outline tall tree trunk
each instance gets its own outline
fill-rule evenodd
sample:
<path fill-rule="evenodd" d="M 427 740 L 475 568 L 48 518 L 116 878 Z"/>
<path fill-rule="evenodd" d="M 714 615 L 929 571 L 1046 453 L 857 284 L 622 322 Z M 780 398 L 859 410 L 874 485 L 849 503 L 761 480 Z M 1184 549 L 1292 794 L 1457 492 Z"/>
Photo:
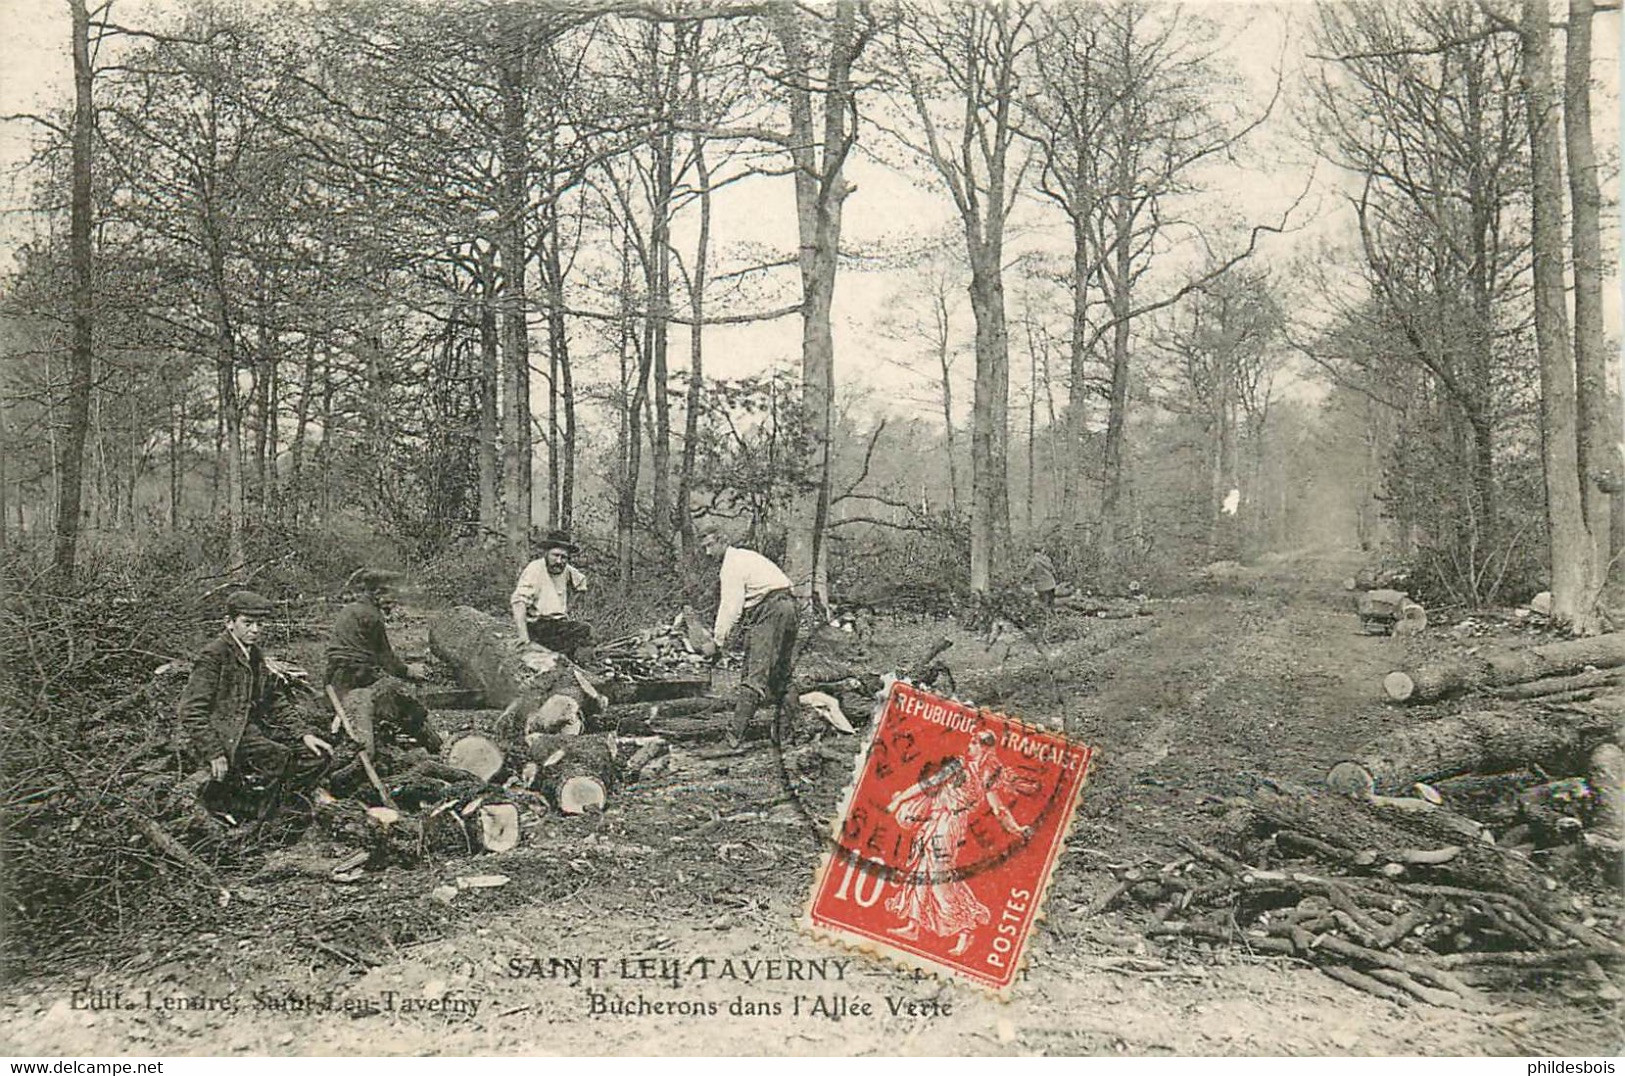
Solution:
<path fill-rule="evenodd" d="M 290 448 L 290 476 L 287 494 L 288 518 L 290 524 L 297 526 L 306 505 L 304 476 L 305 466 L 305 447 L 307 438 L 318 345 L 316 336 L 312 333 L 307 337 L 305 359 L 301 368 L 298 402 L 295 409 L 295 424 L 294 435 Z"/>
<path fill-rule="evenodd" d="M 1128 347 L 1130 326 L 1129 317 L 1129 296 L 1125 290 L 1119 297 L 1116 287 L 1128 288 L 1127 279 L 1120 278 L 1119 284 L 1115 286 L 1111 304 L 1112 318 L 1111 375 L 1108 402 L 1108 415 L 1103 450 L 1103 473 L 1101 515 L 1102 529 L 1102 554 L 1114 558 L 1118 540 L 1124 536 L 1122 513 L 1125 482 L 1124 467 L 1130 364 Z M 1127 265 L 1126 237 L 1120 248 L 1119 264 Z"/>
<path fill-rule="evenodd" d="M 476 304 L 479 331 L 478 434 L 477 460 L 479 491 L 479 515 L 482 533 L 491 534 L 502 530 L 500 498 L 501 472 L 498 443 L 500 439 L 499 388 L 501 381 L 495 263 L 490 245 L 482 244 L 480 250 Z"/>
<path fill-rule="evenodd" d="M 527 66 L 527 45 L 520 30 L 511 27 L 499 65 L 501 183 L 499 225 L 501 231 L 500 254 L 503 272 L 503 347 L 508 368 L 507 433 L 504 458 L 507 483 L 507 537 L 510 549 L 518 553 L 527 549 L 532 521 L 532 446 L 526 276 L 528 247 L 525 241 L 529 165 L 524 83 Z"/>
<path fill-rule="evenodd" d="M 66 578 L 73 574 L 76 561 L 82 497 L 84 448 L 88 431 L 92 376 L 93 258 L 92 239 L 92 165 L 91 144 L 94 119 L 89 43 L 89 18 L 85 0 L 70 0 L 75 101 L 72 137 L 70 255 L 72 270 L 72 328 L 69 369 L 66 432 L 60 443 L 60 454 L 55 545 L 53 559 L 55 570 Z"/>
<path fill-rule="evenodd" d="M 280 451 L 279 420 L 282 387 L 280 374 L 281 365 L 274 351 L 268 360 L 265 374 L 267 383 L 264 415 L 267 426 L 266 433 L 266 480 L 263 490 L 265 501 L 265 520 L 270 522 L 280 518 L 282 497 L 278 463 Z"/>
<path fill-rule="evenodd" d="M 1038 363 L 1035 349 L 1031 345 L 1031 338 L 1029 334 L 1029 378 L 1027 440 L 1026 517 L 1026 526 L 1029 533 L 1034 529 L 1035 514 L 1034 509 L 1036 458 L 1036 425 L 1037 377 Z"/>
<path fill-rule="evenodd" d="M 634 330 L 631 309 L 631 263 L 633 256 L 629 236 L 623 252 L 623 302 L 628 308 L 623 312 L 622 349 L 622 379 L 625 407 L 623 424 L 624 458 L 617 507 L 617 540 L 619 552 L 619 580 L 622 586 L 630 586 L 633 579 L 636 515 L 636 500 L 642 460 L 642 413 L 647 404 L 651 359 L 647 333 L 641 345 Z M 629 346 L 637 350 L 635 377 L 629 386 L 625 354 Z"/>
<path fill-rule="evenodd" d="M 1572 214 L 1572 245 L 1574 284 L 1574 347 L 1577 381 L 1577 460 L 1585 519 L 1593 544 L 1591 590 L 1598 591 L 1611 584 L 1616 599 L 1625 584 L 1625 549 L 1615 548 L 1611 533 L 1615 502 L 1625 499 L 1610 495 L 1609 471 L 1618 482 L 1625 474 L 1620 442 L 1625 438 L 1610 393 L 1607 349 L 1603 316 L 1603 262 L 1600 227 L 1600 193 L 1591 118 L 1591 76 L 1593 0 L 1570 0 L 1565 68 L 1564 124 Z"/>
<path fill-rule="evenodd" d="M 561 355 L 565 345 L 563 314 L 556 278 L 558 270 L 558 223 L 556 202 L 546 201 L 539 212 L 538 260 L 542 286 L 546 297 L 548 336 L 548 417 L 547 421 L 548 477 L 545 519 L 549 529 L 560 527 L 560 464 L 561 434 L 559 417 Z"/>
<path fill-rule="evenodd" d="M 1553 620 L 1580 633 L 1596 630 L 1595 595 L 1591 590 L 1593 545 L 1585 522 L 1578 468 L 1576 390 L 1564 285 L 1563 197 L 1557 103 L 1552 83 L 1548 3 L 1544 0 L 1522 0 L 1522 74 L 1526 94 L 1531 154 L 1532 206 L 1532 247 L 1536 333 L 1540 362 L 1542 438 L 1552 577 Z"/>
<path fill-rule="evenodd" d="M 242 415 L 237 386 L 237 354 L 235 332 L 230 312 L 225 275 L 223 241 L 212 205 L 206 203 L 204 224 L 210 275 L 212 310 L 215 321 L 219 406 L 222 423 L 221 451 L 224 456 L 225 492 L 224 512 L 228 530 L 228 557 L 232 565 L 246 565 L 244 532 L 245 512 L 242 431 Z"/>
<path fill-rule="evenodd" d="M 711 219 L 711 175 L 705 152 L 705 143 L 703 137 L 695 136 L 693 155 L 698 183 L 699 221 L 693 268 L 688 280 L 691 316 L 689 370 L 685 410 L 683 447 L 677 484 L 676 501 L 680 540 L 685 551 L 694 549 L 695 538 L 690 501 L 698 443 L 698 430 L 704 383 L 703 344 L 704 295 L 707 277 Z"/>
<path fill-rule="evenodd" d="M 802 286 L 802 401 L 803 444 L 812 490 L 796 498 L 789 530 L 786 567 L 797 596 L 827 605 L 827 566 L 824 562 L 824 537 L 830 505 L 830 446 L 834 389 L 832 311 L 844 202 L 850 189 L 844 177 L 844 162 L 856 134 L 847 126 L 854 106 L 851 67 L 859 45 L 854 34 L 856 5 L 853 0 L 837 0 L 830 29 L 827 76 L 823 81 L 822 137 L 815 125 L 812 87 L 815 82 L 799 12 L 788 5 L 773 9 L 769 17 L 786 59 L 785 87 L 788 99 Z"/>
<path fill-rule="evenodd" d="M 671 436 L 668 357 L 671 299 L 670 221 L 674 181 L 674 136 L 668 129 L 654 139 L 654 196 L 652 206 L 649 303 L 652 386 L 654 417 L 651 434 L 653 516 L 655 536 L 662 548 L 670 548 L 673 529 L 671 486 Z M 676 71 L 678 61 L 675 57 L 671 67 Z"/>
<path fill-rule="evenodd" d="M 332 444 L 337 433 L 334 417 L 333 403 L 337 388 L 331 349 L 324 349 L 322 364 L 322 389 L 319 415 L 322 435 L 317 447 L 317 491 L 316 506 L 320 520 L 324 523 L 330 521 L 332 485 L 331 479 L 332 461 Z"/>
<path fill-rule="evenodd" d="M 568 531 L 572 527 L 575 484 L 576 439 L 577 439 L 572 366 L 567 337 L 564 337 L 559 355 L 559 369 L 563 410 L 563 417 L 559 525 Z M 557 295 L 561 332 L 563 320 L 561 288 Z"/>
<path fill-rule="evenodd" d="M 1081 518 L 1085 449 L 1087 440 L 1088 312 L 1088 285 L 1090 277 L 1090 239 L 1086 225 L 1087 217 L 1080 214 L 1072 218 L 1073 253 L 1071 333 L 1070 337 L 1068 402 L 1065 413 L 1066 429 L 1066 457 L 1061 469 L 1061 514 L 1067 523 L 1076 524 Z"/>
<path fill-rule="evenodd" d="M 187 427 L 187 414 L 185 398 L 183 394 L 177 401 L 170 448 L 170 529 L 178 529 L 181 519 L 182 489 L 182 477 L 181 458 L 186 439 Z"/>
<path fill-rule="evenodd" d="M 936 339 L 939 370 L 950 488 L 950 507 L 956 517 L 960 512 L 958 461 L 958 448 L 954 418 L 949 343 L 949 319 L 946 296 L 939 290 L 933 298 L 935 306 Z"/>
<path fill-rule="evenodd" d="M 974 225 L 966 224 L 973 236 L 971 298 L 975 327 L 976 371 L 974 385 L 972 433 L 972 501 L 970 567 L 970 585 L 972 592 L 984 594 L 990 589 L 994 570 L 1004 559 L 1009 539 L 1009 507 L 1007 465 L 1009 371 L 1008 338 L 1005 317 L 1000 245 L 976 239 Z"/>

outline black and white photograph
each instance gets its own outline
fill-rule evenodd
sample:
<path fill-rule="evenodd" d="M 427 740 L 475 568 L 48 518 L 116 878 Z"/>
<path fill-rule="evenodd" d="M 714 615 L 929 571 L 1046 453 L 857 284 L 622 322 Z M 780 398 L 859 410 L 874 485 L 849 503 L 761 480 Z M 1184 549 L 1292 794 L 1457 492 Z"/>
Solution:
<path fill-rule="evenodd" d="M 628 1056 L 1617 1058 L 1625 1044 L 1625 415 L 1621 382 L 1619 0 L 0 0 L 0 1056 L 41 1059 Z"/>

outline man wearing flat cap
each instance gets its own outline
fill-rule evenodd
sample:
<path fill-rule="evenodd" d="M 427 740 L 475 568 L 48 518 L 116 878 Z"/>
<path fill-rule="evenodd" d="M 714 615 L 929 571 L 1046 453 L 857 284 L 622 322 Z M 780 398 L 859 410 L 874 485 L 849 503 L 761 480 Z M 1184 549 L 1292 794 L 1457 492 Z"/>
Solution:
<path fill-rule="evenodd" d="M 196 660 L 178 707 L 179 718 L 198 761 L 207 763 L 213 780 L 221 781 L 232 773 L 249 784 L 265 787 L 313 787 L 327 770 L 333 748 L 312 731 L 302 734 L 278 727 L 274 717 L 266 663 L 258 644 L 264 622 L 275 612 L 273 604 L 255 592 L 240 589 L 227 598 L 224 630 L 204 647 Z"/>
<path fill-rule="evenodd" d="M 426 670 L 421 664 L 404 662 L 394 653 L 384 619 L 405 579 L 399 573 L 371 568 L 362 568 L 353 573 L 346 584 L 346 590 L 354 599 L 342 608 L 335 619 L 326 648 L 325 682 L 342 695 L 353 689 L 370 686 L 386 674 L 408 680 L 423 680 Z"/>
<path fill-rule="evenodd" d="M 510 598 L 510 605 L 517 634 L 521 641 L 532 642 L 580 662 L 590 661 L 591 629 L 585 622 L 568 617 L 572 598 L 586 589 L 587 577 L 569 561 L 579 550 L 561 529 L 548 532 L 540 544 L 540 556 L 525 567 Z"/>

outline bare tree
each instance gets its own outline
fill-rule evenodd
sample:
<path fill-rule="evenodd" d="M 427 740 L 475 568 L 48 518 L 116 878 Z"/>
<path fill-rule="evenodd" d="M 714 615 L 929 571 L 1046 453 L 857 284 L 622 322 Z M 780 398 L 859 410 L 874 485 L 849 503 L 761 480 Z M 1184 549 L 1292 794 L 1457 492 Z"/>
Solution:
<path fill-rule="evenodd" d="M 1586 525 L 1592 539 L 1596 586 L 1622 591 L 1613 597 L 1625 599 L 1625 495 L 1620 483 L 1625 480 L 1625 427 L 1617 398 L 1611 398 L 1602 302 L 1605 267 L 1602 252 L 1600 221 L 1601 198 L 1591 115 L 1591 84 L 1593 0 L 1570 0 L 1566 49 L 1563 118 L 1572 218 L 1572 255 L 1574 286 L 1574 350 L 1577 380 L 1577 457 Z"/>
<path fill-rule="evenodd" d="M 787 550 L 787 570 L 799 596 L 828 604 L 825 540 L 830 509 L 830 464 L 835 378 L 831 316 L 845 202 L 852 189 L 845 178 L 845 164 L 858 137 L 857 86 L 852 71 L 876 30 L 868 6 L 855 0 L 837 0 L 832 10 L 822 14 L 805 7 L 773 4 L 765 17 L 781 51 L 784 67 L 774 80 L 788 111 L 788 134 L 767 134 L 766 140 L 782 148 L 790 157 L 794 177 L 801 285 L 802 343 L 801 350 L 802 410 L 813 489 L 799 497 L 793 510 Z"/>
<path fill-rule="evenodd" d="M 1008 446 L 1009 344 L 1003 279 L 1006 223 L 1024 182 L 1028 159 L 1019 146 L 1016 129 L 1017 100 L 1024 57 L 1033 45 L 1030 27 L 1034 5 L 1001 2 L 941 9 L 911 8 L 898 20 L 894 51 L 903 91 L 918 128 L 888 127 L 889 134 L 930 168 L 950 194 L 964 229 L 971 275 L 970 296 L 976 327 L 976 373 L 972 415 L 972 482 L 970 582 L 972 592 L 986 594 L 1008 548 L 1010 528 L 1007 464 Z"/>
<path fill-rule="evenodd" d="M 1218 26 L 1173 7 L 1134 0 L 1115 0 L 1107 4 L 1058 7 L 1044 11 L 1033 57 L 1035 91 L 1023 99 L 1022 130 L 1041 150 L 1037 189 L 1065 213 L 1071 229 L 1072 326 L 1069 359 L 1070 394 L 1065 415 L 1069 463 L 1063 470 L 1063 499 L 1072 522 L 1077 522 L 1091 388 L 1102 382 L 1107 408 L 1101 479 L 1105 549 L 1114 548 L 1123 496 L 1133 325 L 1140 317 L 1170 306 L 1219 277 L 1252 253 L 1253 247 L 1214 262 L 1193 280 L 1148 296 L 1143 281 L 1155 262 L 1182 240 L 1205 242 L 1197 229 L 1178 215 L 1175 199 L 1199 192 L 1197 176 L 1205 162 L 1232 155 L 1271 113 L 1273 103 L 1249 115 L 1241 86 L 1221 69 Z M 1107 367 L 1104 379 L 1090 375 L 1096 362 Z"/>
<path fill-rule="evenodd" d="M 60 455 L 54 566 L 64 577 L 74 574 L 83 488 L 84 449 L 89 426 L 92 371 L 93 266 L 92 261 L 92 178 L 91 145 L 94 122 L 92 74 L 89 50 L 90 28 L 86 0 L 70 0 L 75 100 L 72 131 L 71 194 L 72 335 L 69 353 L 69 378 L 65 435 L 58 444 Z"/>
<path fill-rule="evenodd" d="M 1587 526 L 1578 463 L 1578 426 L 1575 371 L 1564 282 L 1563 189 L 1559 103 L 1553 84 L 1548 0 L 1522 0 L 1520 29 L 1530 157 L 1535 329 L 1540 362 L 1542 447 L 1550 547 L 1553 619 L 1581 634 L 1597 630 L 1598 571 L 1595 561 L 1596 544 Z"/>

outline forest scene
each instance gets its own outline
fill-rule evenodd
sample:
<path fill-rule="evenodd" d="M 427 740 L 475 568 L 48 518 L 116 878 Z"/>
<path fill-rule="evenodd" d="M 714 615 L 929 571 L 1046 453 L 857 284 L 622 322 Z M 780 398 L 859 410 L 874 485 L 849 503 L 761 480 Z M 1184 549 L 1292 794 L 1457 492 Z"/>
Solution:
<path fill-rule="evenodd" d="M 1618 4 L 1594 0 L 1280 0 L 1276 3 L 588 0 L 9 0 L 0 97 L 0 934 L 7 1053 L 1610 1054 L 1620 1046 L 1625 788 L 1625 422 L 1620 365 Z M 957 1003 L 952 1017 L 888 1011 L 853 1028 L 805 1022 L 616 1020 L 613 1042 L 579 993 L 503 970 L 515 954 L 828 955 L 795 926 L 865 736 L 895 677 L 1055 730 L 1096 752 L 1013 1003 L 857 957 L 845 990 Z M 245 745 L 207 746 L 204 667 L 237 654 L 255 673 L 247 720 L 271 740 L 277 779 L 255 784 Z M 467 1012 L 296 1021 L 248 996 L 390 990 L 482 999 Z M 74 991 L 149 988 L 238 998 L 221 1012 L 85 1013 Z M 773 601 L 782 663 L 757 682 Z"/>

